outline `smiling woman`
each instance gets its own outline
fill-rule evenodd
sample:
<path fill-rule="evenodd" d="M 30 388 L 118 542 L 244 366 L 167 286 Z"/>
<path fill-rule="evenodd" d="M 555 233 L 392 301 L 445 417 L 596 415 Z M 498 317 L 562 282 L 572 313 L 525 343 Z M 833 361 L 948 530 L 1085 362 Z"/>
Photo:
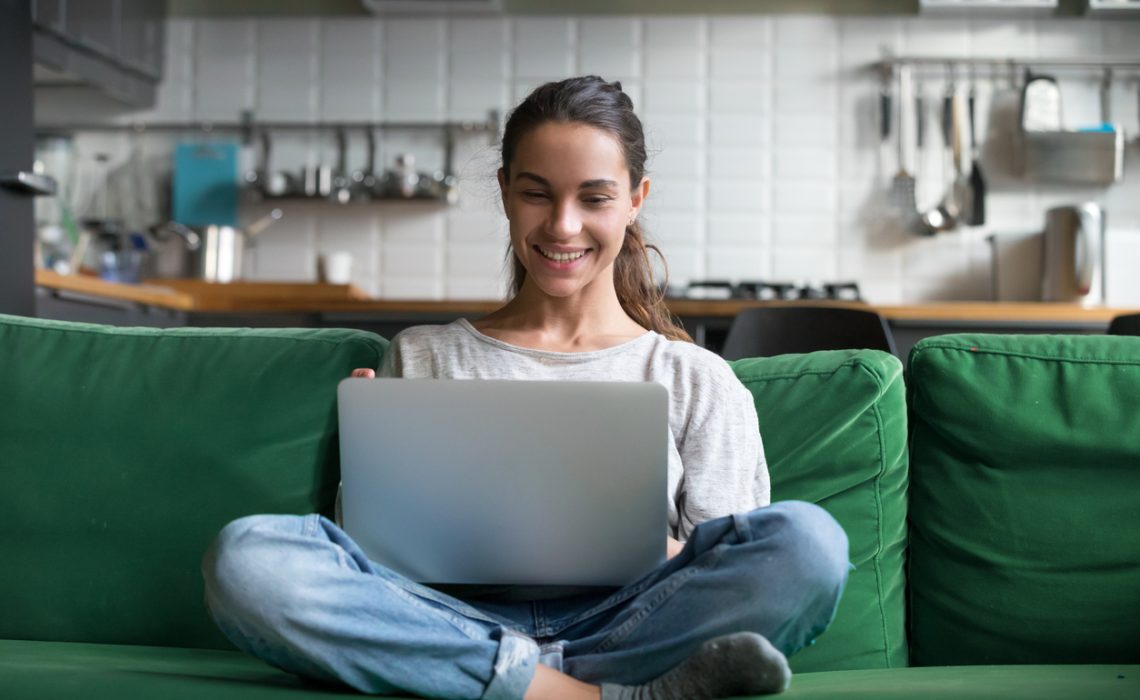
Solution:
<path fill-rule="evenodd" d="M 650 180 L 645 174 L 646 152 L 642 125 L 620 83 L 608 83 L 596 77 L 582 77 L 541 86 L 513 111 L 503 133 L 502 164 L 498 177 L 511 234 L 511 287 L 516 307 L 534 304 L 543 293 L 569 304 L 594 303 L 603 308 L 615 297 L 624 314 L 641 329 L 649 328 L 671 339 L 691 340 L 667 310 L 663 300 L 665 284 L 655 282 L 648 252 L 652 251 L 664 260 L 656 246 L 646 243 L 637 216 L 650 192 Z M 504 316 L 495 313 L 475 325 L 485 332 L 507 331 L 496 326 Z"/>
<path fill-rule="evenodd" d="M 240 519 L 225 527 L 204 561 L 207 600 L 219 626 L 237 646 L 292 672 L 377 693 L 413 692 L 430 697 L 474 698 L 687 700 L 782 691 L 791 679 L 785 656 L 807 645 L 830 624 L 849 569 L 847 536 L 827 512 L 806 502 L 770 504 L 769 478 L 752 396 L 721 357 L 692 343 L 668 315 L 654 277 L 637 217 L 650 190 L 641 125 L 619 84 L 584 76 L 540 86 L 508 118 L 498 179 L 510 231 L 514 295 L 503 307 L 482 319 L 406 329 L 393 338 L 379 370 L 357 369 L 353 376 L 433 379 L 648 382 L 664 385 L 669 395 L 665 455 L 667 514 L 654 545 L 663 557 L 657 568 L 617 588 L 537 590 L 520 586 L 425 586 L 366 556 L 338 524 L 317 516 L 264 515 Z M 543 540 L 551 555 L 585 567 L 597 543 L 587 541 L 576 556 Z M 564 405 L 534 406 L 553 428 L 561 427 Z M 514 483 L 498 483 L 504 508 L 517 496 Z M 627 466 L 617 456 L 607 472 L 620 481 Z M 576 522 L 562 530 L 586 541 Z M 492 542 L 490 551 L 511 546 L 509 542 Z M 612 538 L 635 537 L 630 531 L 616 531 Z M 491 479 L 472 468 L 472 479 Z"/>

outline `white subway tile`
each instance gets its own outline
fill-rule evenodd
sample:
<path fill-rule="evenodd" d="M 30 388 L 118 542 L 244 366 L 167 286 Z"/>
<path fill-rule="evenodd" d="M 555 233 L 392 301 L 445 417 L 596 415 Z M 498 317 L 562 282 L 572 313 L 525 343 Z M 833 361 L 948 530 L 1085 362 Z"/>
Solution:
<path fill-rule="evenodd" d="M 748 181 L 735 179 L 731 180 L 717 180 L 715 172 L 708 185 L 709 211 L 719 213 L 744 213 L 769 211 L 771 207 L 771 199 L 769 185 L 765 180 L 756 180 Z"/>
<path fill-rule="evenodd" d="M 694 80 L 702 78 L 704 74 L 706 61 L 704 52 L 691 48 L 667 48 L 665 49 L 645 49 L 644 61 L 646 77 L 653 80 L 678 80 L 687 79 Z"/>
<path fill-rule="evenodd" d="M 840 54 L 843 65 L 849 68 L 856 67 L 863 68 L 865 64 L 873 63 L 883 58 L 885 50 L 896 55 L 901 53 L 902 37 L 902 26 L 900 21 L 884 17 L 844 17 L 839 19 Z"/>
<path fill-rule="evenodd" d="M 721 147 L 714 147 L 709 149 L 709 171 L 712 176 L 719 178 L 743 178 L 756 180 L 771 178 L 771 153 L 766 149 L 737 147 L 733 148 Z"/>
<path fill-rule="evenodd" d="M 834 180 L 838 174 L 838 165 L 835 151 L 830 149 L 803 149 L 776 149 L 775 154 L 775 177 L 781 181 L 810 179 L 815 180 Z"/>
<path fill-rule="evenodd" d="M 709 278 L 734 280 L 732 281 L 769 279 L 771 267 L 770 253 L 764 246 L 736 244 L 737 245 L 709 245 L 707 257 L 707 274 Z"/>
<path fill-rule="evenodd" d="M 709 116 L 709 141 L 711 146 L 751 146 L 756 147 L 767 146 L 770 142 L 771 118 L 767 116 L 755 116 L 744 114 L 726 114 L 714 113 Z"/>
<path fill-rule="evenodd" d="M 689 280 L 706 277 L 703 248 L 699 246 L 662 241 L 658 245 L 668 265 L 670 284 L 682 284 Z M 655 258 L 651 255 L 651 260 Z"/>
<path fill-rule="evenodd" d="M 1033 23 L 1029 22 L 1022 23 L 997 20 L 973 19 L 969 22 L 971 51 L 974 56 L 985 57 L 999 56 L 1008 57 L 1022 57 L 1031 56 L 1036 53 L 1036 37 Z"/>
<path fill-rule="evenodd" d="M 805 113 L 813 115 L 825 115 L 837 120 L 838 98 L 838 87 L 834 79 L 803 79 L 793 82 L 780 82 L 775 87 L 774 110 L 780 113 Z"/>
<path fill-rule="evenodd" d="M 382 100 L 384 107 L 384 113 L 387 119 L 397 121 L 437 121 L 443 118 L 444 89 L 446 84 L 441 81 L 413 81 L 388 78 L 384 83 Z"/>
<path fill-rule="evenodd" d="M 541 77 L 554 76 L 558 78 L 569 76 L 574 73 L 574 52 L 573 47 L 574 27 L 573 20 L 559 18 L 551 19 L 528 19 L 515 19 L 513 36 L 514 40 L 513 65 L 514 75 L 519 78 Z"/>
<path fill-rule="evenodd" d="M 800 16 L 782 16 L 774 18 L 773 29 L 776 52 L 799 51 L 816 47 L 829 48 L 836 46 L 839 40 L 839 22 L 835 17 L 798 15 Z"/>
<path fill-rule="evenodd" d="M 508 107 L 506 84 L 501 81 L 473 82 L 464 81 L 459 83 L 455 82 L 450 83 L 448 98 L 448 115 L 450 119 L 479 121 L 485 119 L 490 110 L 497 110 L 501 115 Z"/>
<path fill-rule="evenodd" d="M 253 279 L 261 281 L 290 282 L 310 282 L 316 280 L 316 268 L 315 255 L 312 248 L 281 245 L 261 245 L 256 250 L 253 268 Z"/>
<path fill-rule="evenodd" d="M 444 282 L 444 297 L 448 299 L 477 300 L 481 301 L 488 300 L 501 300 L 506 298 L 506 284 L 504 279 L 497 277 L 484 276 L 482 277 L 448 277 Z"/>
<path fill-rule="evenodd" d="M 710 87 L 710 110 L 715 114 L 724 114 L 728 113 L 753 115 L 769 113 L 771 107 L 771 86 L 766 83 L 759 83 L 744 81 L 713 81 Z"/>
<path fill-rule="evenodd" d="M 791 247 L 775 246 L 772 252 L 772 279 L 797 283 L 817 283 L 837 278 L 837 255 L 834 248 L 820 247 Z"/>
<path fill-rule="evenodd" d="M 642 114 L 641 118 L 648 148 L 651 154 L 650 161 L 655 152 L 679 146 L 697 146 L 704 142 L 705 121 L 697 115 L 650 115 Z"/>
<path fill-rule="evenodd" d="M 194 118 L 200 120 L 236 120 L 242 110 L 253 110 L 255 103 L 255 54 L 256 40 L 255 23 L 250 20 L 213 19 L 198 21 L 195 26 Z"/>
<path fill-rule="evenodd" d="M 256 108 L 258 117 L 265 120 L 310 122 L 315 121 L 318 114 L 318 70 L 320 57 L 318 47 L 319 26 L 315 20 L 277 19 L 264 19 L 257 22 L 257 99 Z"/>
<path fill-rule="evenodd" d="M 704 103 L 704 84 L 694 81 L 671 81 L 645 80 L 643 87 L 644 110 L 656 113 L 677 113 L 696 114 L 702 110 Z"/>
<path fill-rule="evenodd" d="M 412 83 L 441 81 L 445 74 L 445 43 L 446 25 L 443 20 L 431 19 L 392 18 L 384 20 L 383 53 L 383 64 L 385 83 L 391 82 Z"/>
<path fill-rule="evenodd" d="M 578 20 L 577 41 L 579 49 L 584 53 L 602 52 L 623 49 L 633 52 L 641 46 L 641 23 L 637 18 L 605 16 L 607 17 L 585 17 Z"/>
<path fill-rule="evenodd" d="M 769 245 L 771 233 L 770 218 L 765 214 L 722 214 L 713 212 L 708 215 L 707 241 L 711 245 L 740 244 L 760 245 L 765 246 Z"/>
<path fill-rule="evenodd" d="M 608 81 L 619 80 L 623 82 L 639 77 L 641 73 L 641 54 L 635 47 L 614 47 L 580 51 L 577 72 L 584 75 L 597 75 Z"/>
<path fill-rule="evenodd" d="M 1109 230 L 1106 236 L 1106 263 L 1105 270 L 1106 300 L 1109 305 L 1122 306 L 1140 306 L 1140 278 L 1135 271 L 1140 268 L 1140 225 L 1135 225 L 1129 228 L 1114 228 Z"/>
<path fill-rule="evenodd" d="M 771 53 L 763 48 L 719 48 L 714 46 L 709 53 L 709 75 L 712 80 L 760 81 L 767 80 L 771 74 Z"/>
<path fill-rule="evenodd" d="M 780 210 L 780 196 L 777 192 L 776 197 L 777 213 L 774 218 L 772 239 L 775 246 L 784 248 L 800 246 L 816 246 L 834 248 L 838 243 L 837 223 L 834 215 L 829 213 L 815 213 L 808 209 L 799 209 L 797 213 L 785 213 Z"/>
<path fill-rule="evenodd" d="M 428 245 L 442 242 L 445 219 L 437 205 L 401 202 L 394 202 L 387 207 L 382 216 L 382 233 L 385 247 L 391 244 L 405 244 Z"/>
<path fill-rule="evenodd" d="M 643 32 L 644 44 L 647 49 L 704 49 L 704 33 L 705 19 L 698 17 L 655 17 L 645 18 Z"/>
<path fill-rule="evenodd" d="M 903 268 L 901 251 L 896 248 L 877 248 L 866 246 L 843 245 L 839 249 L 839 257 L 838 278 L 844 280 L 856 280 L 862 289 L 868 282 L 889 283 L 901 284 Z"/>
<path fill-rule="evenodd" d="M 774 75 L 776 80 L 785 81 L 796 81 L 806 78 L 816 79 L 821 78 L 835 79 L 839 72 L 838 51 L 836 46 L 828 46 L 815 48 L 794 50 L 788 49 L 782 50 L 775 55 L 774 66 Z"/>
<path fill-rule="evenodd" d="M 871 280 L 858 280 L 862 297 L 867 302 L 874 305 L 898 305 L 906 303 L 901 282 L 887 282 L 873 279 Z"/>
<path fill-rule="evenodd" d="M 488 51 L 501 51 L 510 45 L 511 36 L 509 20 L 502 18 L 486 18 L 452 17 L 448 20 L 448 37 L 447 42 L 452 55 L 482 55 Z M 485 78 L 494 76 L 482 76 Z"/>
<path fill-rule="evenodd" d="M 449 243 L 445 248 L 445 277 L 486 277 L 497 278 L 503 269 L 505 262 L 502 248 L 490 242 L 483 243 Z"/>
<path fill-rule="evenodd" d="M 686 212 L 699 211 L 703 205 L 704 182 L 694 177 L 671 177 L 658 174 L 650 167 L 651 188 L 649 197 L 646 207 L 652 207 L 652 211 L 682 211 Z"/>
<path fill-rule="evenodd" d="M 1033 22 L 1036 38 L 1036 55 L 1051 58 L 1058 56 L 1081 55 L 1096 55 L 1102 53 L 1103 49 L 1102 23 L 1083 19 L 1044 18 Z"/>
<path fill-rule="evenodd" d="M 700 178 L 704 171 L 703 153 L 699 148 L 678 146 L 665 149 L 654 155 L 652 162 L 652 168 L 654 172 L 667 177 Z"/>
<path fill-rule="evenodd" d="M 447 212 L 446 218 L 447 240 L 451 242 L 480 242 L 493 243 L 499 247 L 500 255 L 504 255 L 509 236 L 506 220 L 502 213 L 488 210 L 480 210 L 466 211 L 453 208 Z"/>
<path fill-rule="evenodd" d="M 969 256 L 968 249 L 959 238 L 949 235 L 941 235 L 928 238 L 915 237 L 903 250 L 904 272 L 908 282 L 912 279 L 936 279 L 946 276 L 958 275 L 969 270 Z"/>
<path fill-rule="evenodd" d="M 389 277 L 422 277 L 434 283 L 441 276 L 443 264 L 440 247 L 429 243 L 400 243 L 384 240 L 382 250 L 382 276 L 385 282 L 385 294 L 389 294 L 386 281 Z"/>
<path fill-rule="evenodd" d="M 724 47 L 751 48 L 769 50 L 772 46 L 772 19 L 753 15 L 742 15 L 741 16 L 717 17 L 709 20 L 709 43 L 711 47 Z"/>
<path fill-rule="evenodd" d="M 921 55 L 934 55 L 952 57 L 967 57 L 970 50 L 969 23 L 967 19 L 953 18 L 921 19 L 907 18 L 903 20 L 903 53 Z"/>
<path fill-rule="evenodd" d="M 319 115 L 322 120 L 335 121 L 377 121 L 380 116 L 382 45 L 380 23 L 340 19 L 326 19 L 321 22 L 320 48 Z"/>
<path fill-rule="evenodd" d="M 690 214 L 678 212 L 663 212 L 659 214 L 646 212 L 641 215 L 640 219 L 644 222 L 650 242 L 666 241 L 671 243 L 686 244 L 699 244 L 701 237 L 701 217 L 694 213 Z"/>
<path fill-rule="evenodd" d="M 838 144 L 838 126 L 833 118 L 818 116 L 777 114 L 774 121 L 774 138 L 776 143 L 783 147 L 807 147 L 811 148 L 834 147 Z"/>
<path fill-rule="evenodd" d="M 381 277 L 381 298 L 392 299 L 430 300 L 442 298 L 443 287 L 442 281 L 434 278 L 402 275 L 386 275 Z"/>
<path fill-rule="evenodd" d="M 510 54 L 505 43 L 492 44 L 490 43 L 482 47 L 459 49 L 452 47 L 449 62 L 449 78 L 453 85 L 471 82 L 478 83 L 496 82 L 506 86 L 506 79 L 509 73 Z"/>

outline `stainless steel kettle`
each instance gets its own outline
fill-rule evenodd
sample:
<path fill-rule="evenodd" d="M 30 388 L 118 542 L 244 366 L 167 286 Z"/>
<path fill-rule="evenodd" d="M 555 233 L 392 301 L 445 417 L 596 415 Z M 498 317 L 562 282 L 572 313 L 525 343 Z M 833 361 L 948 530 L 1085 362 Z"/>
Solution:
<path fill-rule="evenodd" d="M 243 259 L 245 250 L 259 232 L 282 217 L 281 209 L 274 209 L 266 215 L 244 228 L 214 225 L 204 227 L 190 228 L 178 222 L 170 221 L 151 230 L 161 240 L 173 233 L 184 240 L 186 257 L 183 267 L 185 277 L 212 282 L 226 283 L 241 279 L 243 271 Z"/>
<path fill-rule="evenodd" d="M 1047 211 L 1043 242 L 1042 271 L 1042 300 L 1048 302 L 1104 302 L 1104 251 L 1105 215 L 1101 207 L 1093 202 L 1079 205 L 1055 207 Z"/>

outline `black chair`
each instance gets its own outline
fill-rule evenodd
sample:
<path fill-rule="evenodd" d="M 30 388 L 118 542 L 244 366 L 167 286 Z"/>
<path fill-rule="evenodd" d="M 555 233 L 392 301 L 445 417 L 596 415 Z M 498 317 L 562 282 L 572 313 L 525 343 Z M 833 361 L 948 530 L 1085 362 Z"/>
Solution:
<path fill-rule="evenodd" d="M 721 354 L 727 361 L 749 357 L 765 357 L 791 353 L 805 353 L 820 350 L 851 349 L 877 349 L 897 355 L 896 345 L 886 319 L 873 311 L 839 307 L 789 305 L 751 308 L 737 314 L 730 328 Z"/>
<path fill-rule="evenodd" d="M 1111 322 L 1107 332 L 1110 335 L 1125 335 L 1140 336 L 1140 313 L 1134 314 L 1116 316 Z"/>

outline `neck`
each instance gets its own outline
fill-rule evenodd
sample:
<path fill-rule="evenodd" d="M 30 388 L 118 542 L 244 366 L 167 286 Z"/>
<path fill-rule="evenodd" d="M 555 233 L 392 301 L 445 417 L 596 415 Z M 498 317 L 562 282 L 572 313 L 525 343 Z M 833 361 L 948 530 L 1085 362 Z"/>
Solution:
<path fill-rule="evenodd" d="M 553 341 L 571 342 L 579 338 L 606 335 L 634 335 L 644 331 L 622 308 L 615 289 L 612 283 L 586 289 L 567 297 L 552 297 L 534 285 L 528 277 L 523 283 L 518 294 L 496 315 L 514 329 L 535 331 Z"/>

